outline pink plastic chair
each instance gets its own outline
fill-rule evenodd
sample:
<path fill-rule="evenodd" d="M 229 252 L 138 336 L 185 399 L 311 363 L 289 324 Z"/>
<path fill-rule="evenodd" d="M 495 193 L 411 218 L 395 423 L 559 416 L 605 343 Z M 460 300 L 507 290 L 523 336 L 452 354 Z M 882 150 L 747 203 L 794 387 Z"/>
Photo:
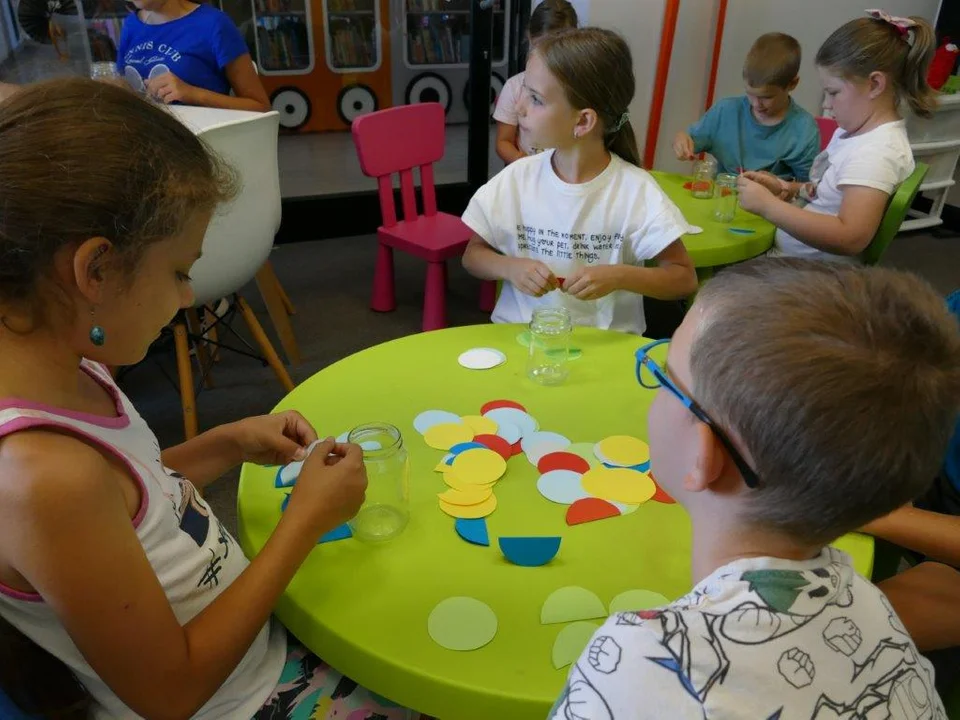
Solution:
<path fill-rule="evenodd" d="M 819 129 L 820 137 L 820 151 L 822 152 L 827 146 L 838 128 L 838 124 L 835 119 L 821 116 L 817 116 L 816 121 Z"/>
<path fill-rule="evenodd" d="M 426 260 L 427 266 L 422 329 L 427 331 L 446 327 L 446 259 L 462 255 L 473 232 L 456 216 L 437 211 L 433 166 L 443 156 L 445 143 L 445 115 L 443 106 L 438 103 L 420 103 L 377 111 L 359 117 L 352 123 L 352 134 L 363 174 L 377 179 L 382 223 L 378 230 L 379 246 L 375 269 L 371 308 L 386 313 L 395 309 L 393 250 L 401 250 Z M 399 173 L 403 214 L 402 220 L 397 218 L 392 180 L 393 173 Z M 491 310 L 496 286 L 492 283 L 484 283 L 481 294 L 481 309 Z M 418 214 L 413 172 L 419 167 L 423 214 Z"/>

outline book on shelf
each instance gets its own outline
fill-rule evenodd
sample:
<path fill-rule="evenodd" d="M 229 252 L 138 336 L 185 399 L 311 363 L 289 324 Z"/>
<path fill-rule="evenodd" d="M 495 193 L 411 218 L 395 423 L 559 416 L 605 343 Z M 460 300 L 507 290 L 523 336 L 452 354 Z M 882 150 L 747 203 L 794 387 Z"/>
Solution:
<path fill-rule="evenodd" d="M 257 41 L 261 63 L 265 70 L 303 69 L 309 66 L 309 44 L 305 24 L 298 18 L 279 18 L 263 17 L 258 19 L 257 28 Z"/>
<path fill-rule="evenodd" d="M 440 25 L 432 23 L 428 26 L 415 29 L 408 34 L 408 47 L 410 62 L 414 64 L 457 64 L 465 62 L 469 57 L 469 36 L 458 29 L 448 25 Z M 467 55 L 462 54 L 465 47 Z"/>

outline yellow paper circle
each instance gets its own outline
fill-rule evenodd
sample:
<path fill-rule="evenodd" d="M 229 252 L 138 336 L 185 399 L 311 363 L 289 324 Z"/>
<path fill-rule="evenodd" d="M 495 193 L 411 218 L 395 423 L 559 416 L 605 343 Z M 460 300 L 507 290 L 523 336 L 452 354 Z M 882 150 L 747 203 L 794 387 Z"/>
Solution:
<path fill-rule="evenodd" d="M 462 423 L 443 423 L 433 426 L 428 429 L 424 435 L 424 438 L 427 445 L 433 448 L 446 451 L 459 443 L 471 441 L 474 436 L 472 430 Z"/>
<path fill-rule="evenodd" d="M 466 416 L 462 417 L 462 422 L 474 431 L 474 435 L 496 434 L 498 427 L 496 422 L 485 417 L 477 415 L 472 416 Z"/>
<path fill-rule="evenodd" d="M 484 448 L 473 448 L 465 451 L 457 455 L 452 464 L 452 470 L 463 482 L 471 484 L 490 484 L 500 479 L 506 471 L 506 462 L 502 456 L 492 450 Z"/>
<path fill-rule="evenodd" d="M 443 501 L 439 500 L 440 509 L 451 517 L 469 519 L 476 519 L 488 516 L 497 508 L 497 500 L 495 495 L 491 494 L 489 498 L 483 502 L 475 505 L 463 506 L 453 505 Z"/>
<path fill-rule="evenodd" d="M 652 498 L 656 491 L 656 485 L 647 474 L 626 468 L 598 468 L 590 470 L 582 476 L 581 482 L 584 489 L 595 497 L 614 502 L 633 504 L 643 503 Z"/>
<path fill-rule="evenodd" d="M 607 461 L 612 464 L 627 466 L 633 466 L 647 462 L 650 458 L 648 444 L 637 438 L 629 436 L 611 436 L 599 442 L 597 448 Z"/>
<path fill-rule="evenodd" d="M 438 494 L 438 498 L 442 501 L 451 505 L 464 506 L 477 505 L 486 501 L 493 494 L 493 490 L 491 486 L 481 485 L 474 485 L 459 489 L 450 489 Z"/>

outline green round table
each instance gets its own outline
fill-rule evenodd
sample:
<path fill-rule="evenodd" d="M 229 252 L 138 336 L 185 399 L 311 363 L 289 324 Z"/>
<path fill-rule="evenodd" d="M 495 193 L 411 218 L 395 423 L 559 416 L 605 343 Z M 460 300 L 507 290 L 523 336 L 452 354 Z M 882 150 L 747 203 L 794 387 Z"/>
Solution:
<path fill-rule="evenodd" d="M 649 589 L 675 600 L 691 589 L 691 526 L 682 507 L 650 501 L 628 515 L 568 528 L 564 520 L 567 507 L 549 502 L 536 491 L 537 472 L 522 454 L 510 459 L 506 474 L 495 488 L 499 508 L 487 518 L 491 547 L 472 546 L 455 534 L 454 519 L 440 511 L 436 495 L 447 487 L 434 469 L 444 454 L 428 447 L 411 423 L 425 409 L 443 409 L 462 415 L 476 414 L 486 401 L 509 398 L 523 404 L 545 430 L 557 431 L 575 442 L 595 442 L 617 433 L 647 438 L 647 411 L 654 394 L 636 383 L 634 353 L 644 339 L 611 331 L 576 328 L 573 342 L 584 354 L 572 362 L 569 380 L 562 386 L 540 387 L 525 377 L 526 352 L 516 339 L 523 326 L 486 325 L 455 328 L 410 336 L 367 349 L 322 370 L 292 391 L 276 408 L 300 410 L 322 435 L 337 435 L 361 423 L 381 420 L 397 425 L 404 437 L 411 461 L 411 520 L 403 535 L 380 546 L 349 539 L 317 546 L 300 570 L 277 606 L 277 616 L 302 642 L 337 669 L 381 695 L 442 720 L 543 720 L 561 690 L 568 670 L 552 666 L 552 648 L 562 625 L 540 625 L 539 614 L 546 597 L 557 588 L 576 584 L 595 592 L 605 604 L 627 589 Z M 473 596 L 490 606 L 500 621 L 497 636 L 486 646 L 474 652 L 454 652 L 436 645 L 428 635 L 427 619 L 436 604 L 451 596 Z M 258 553 L 279 521 L 283 491 L 274 487 L 275 468 L 244 465 L 239 492 L 240 541 L 248 556 Z M 496 539 L 502 535 L 561 535 L 560 553 L 547 566 L 528 568 L 509 564 L 500 553 Z M 457 357 L 463 350 L 481 346 L 499 348 L 508 361 L 493 370 L 471 371 L 458 366 Z M 843 538 L 838 545 L 853 555 L 859 572 L 870 574 L 873 554 L 873 539 L 857 535 Z"/>
<path fill-rule="evenodd" d="M 692 179 L 683 175 L 654 171 L 651 174 L 666 194 L 679 208 L 688 222 L 704 229 L 702 233 L 683 236 L 683 242 L 698 271 L 698 275 L 703 279 L 710 274 L 708 269 L 741 262 L 765 253 L 773 245 L 776 227 L 765 219 L 737 207 L 735 218 L 731 223 L 721 223 L 713 219 L 714 199 L 695 199 L 684 185 Z M 730 228 L 739 228 L 755 231 L 748 234 L 733 233 Z"/>

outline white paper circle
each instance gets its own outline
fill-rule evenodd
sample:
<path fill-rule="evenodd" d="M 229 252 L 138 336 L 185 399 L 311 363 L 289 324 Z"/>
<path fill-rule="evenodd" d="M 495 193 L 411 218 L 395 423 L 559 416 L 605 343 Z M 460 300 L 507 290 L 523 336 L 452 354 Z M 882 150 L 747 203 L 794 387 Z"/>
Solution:
<path fill-rule="evenodd" d="M 461 423 L 461 417 L 453 413 L 441 410 L 428 410 L 421 413 L 414 419 L 413 424 L 415 428 L 420 434 L 424 434 L 432 427 L 439 424 L 448 423 Z"/>
<path fill-rule="evenodd" d="M 548 443 L 559 448 L 565 448 L 570 446 L 571 442 L 568 438 L 555 432 L 545 431 L 540 431 L 524 435 L 521 445 L 523 452 L 528 454 L 536 447 L 542 444 Z"/>
<path fill-rule="evenodd" d="M 569 505 L 579 500 L 591 497 L 591 495 L 583 489 L 581 481 L 582 474 L 567 470 L 554 470 L 541 475 L 537 483 L 538 491 L 547 499 L 555 503 Z"/>
<path fill-rule="evenodd" d="M 479 370 L 491 369 L 505 362 L 506 357 L 501 351 L 491 348 L 475 348 L 464 352 L 459 356 L 458 361 L 460 365 L 468 369 Z"/>
<path fill-rule="evenodd" d="M 526 412 L 513 408 L 507 407 L 493 409 L 483 415 L 496 422 L 500 427 L 503 423 L 514 425 L 520 430 L 520 438 L 536 432 L 540 428 L 536 420 Z"/>
<path fill-rule="evenodd" d="M 511 423 L 499 422 L 496 434 L 507 441 L 511 446 L 521 439 L 521 429 L 516 425 Z"/>

